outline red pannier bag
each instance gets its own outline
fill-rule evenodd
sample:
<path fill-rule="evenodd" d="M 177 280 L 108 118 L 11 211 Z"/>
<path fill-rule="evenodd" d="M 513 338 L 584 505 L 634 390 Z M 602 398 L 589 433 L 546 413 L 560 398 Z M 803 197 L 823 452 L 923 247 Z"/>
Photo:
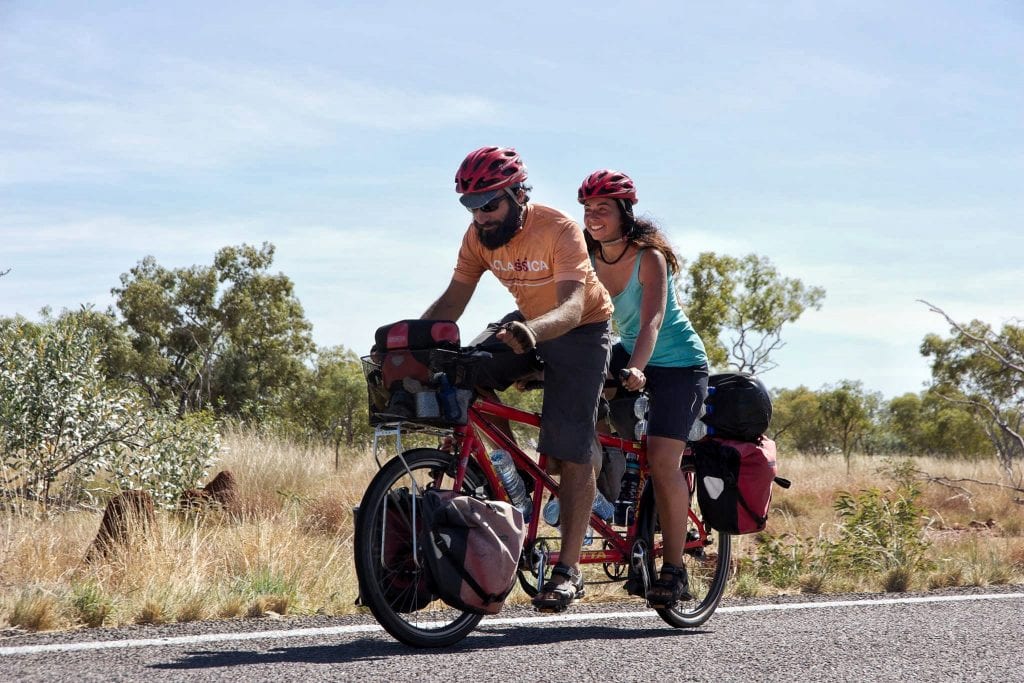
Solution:
<path fill-rule="evenodd" d="M 421 542 L 424 546 L 430 587 L 445 603 L 455 608 L 479 614 L 496 614 L 513 588 L 527 530 L 521 512 L 511 504 L 501 501 L 482 500 L 450 491 L 431 490 L 424 491 L 421 501 L 426 527 Z"/>
<path fill-rule="evenodd" d="M 696 494 L 705 524 L 721 532 L 736 535 L 755 533 L 765 529 L 772 495 L 772 484 L 776 483 L 784 488 L 789 488 L 791 482 L 777 476 L 776 444 L 763 435 L 755 441 L 741 441 L 710 436 L 691 444 L 694 461 Z"/>

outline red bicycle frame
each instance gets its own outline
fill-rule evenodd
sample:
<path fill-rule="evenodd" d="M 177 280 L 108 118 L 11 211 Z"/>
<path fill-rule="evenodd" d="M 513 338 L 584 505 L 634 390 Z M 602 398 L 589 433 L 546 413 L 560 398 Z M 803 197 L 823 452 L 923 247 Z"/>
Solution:
<path fill-rule="evenodd" d="M 536 489 L 537 485 L 556 495 L 559 486 L 547 473 L 548 455 L 542 452 L 537 461 L 525 454 L 519 446 L 486 417 L 491 416 L 535 427 L 540 426 L 540 415 L 479 397 L 469 408 L 468 425 L 453 428 L 454 446 L 459 457 L 454 487 L 457 491 L 461 488 L 470 456 L 478 462 L 491 489 L 508 502 L 508 496 L 487 455 L 486 445 L 478 435 L 478 431 L 510 454 L 517 468 L 527 473 L 533 480 L 535 489 L 532 498 L 532 507 L 527 538 L 536 540 L 543 498 Z M 626 563 L 630 556 L 630 545 L 636 533 L 636 526 L 640 516 L 636 515 L 626 534 L 619 533 L 609 523 L 592 513 L 590 525 L 605 541 L 605 548 L 581 551 L 580 563 Z M 616 447 L 638 456 L 641 474 L 641 490 L 647 474 L 646 440 L 638 441 L 625 440 L 610 434 L 599 433 L 601 445 Z M 548 554 L 551 562 L 558 562 L 557 550 Z M 696 540 L 691 543 L 693 548 L 702 547 L 702 541 Z M 692 546 L 688 539 L 687 550 Z"/>

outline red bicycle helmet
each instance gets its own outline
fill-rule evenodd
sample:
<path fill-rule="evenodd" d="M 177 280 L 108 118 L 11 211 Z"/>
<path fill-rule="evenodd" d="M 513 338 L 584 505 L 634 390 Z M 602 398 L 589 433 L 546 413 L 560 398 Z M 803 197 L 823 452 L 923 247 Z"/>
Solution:
<path fill-rule="evenodd" d="M 527 168 L 514 148 L 487 146 L 471 152 L 464 160 L 457 171 L 455 179 L 457 194 L 479 193 L 502 189 L 527 180 Z"/>
<path fill-rule="evenodd" d="M 627 199 L 632 205 L 638 203 L 635 184 L 629 176 L 622 172 L 608 169 L 601 169 L 590 174 L 583 182 L 578 191 L 578 200 L 582 205 L 587 199 L 598 198 Z"/>

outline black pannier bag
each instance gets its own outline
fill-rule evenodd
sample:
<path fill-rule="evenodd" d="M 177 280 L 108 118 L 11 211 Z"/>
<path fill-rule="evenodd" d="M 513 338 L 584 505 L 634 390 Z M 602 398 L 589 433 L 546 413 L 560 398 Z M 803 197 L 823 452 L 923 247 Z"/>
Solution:
<path fill-rule="evenodd" d="M 457 362 L 460 345 L 459 327 L 451 320 L 404 320 L 379 327 L 375 333 L 375 344 L 371 355 L 362 358 L 368 389 L 370 423 L 375 424 L 402 421 L 410 421 L 439 426 L 466 424 L 468 406 L 472 397 L 473 380 Z"/>
<path fill-rule="evenodd" d="M 617 435 L 621 438 L 627 440 L 639 440 L 646 428 L 646 419 L 648 407 L 648 399 L 646 395 L 639 392 L 622 392 L 608 402 L 608 420 Z"/>
<path fill-rule="evenodd" d="M 699 418 L 710 428 L 707 434 L 734 440 L 755 442 L 768 430 L 772 414 L 772 406 L 769 392 L 761 381 L 755 376 L 745 373 L 723 373 L 710 376 L 708 382 L 708 395 L 704 402 L 706 413 Z"/>

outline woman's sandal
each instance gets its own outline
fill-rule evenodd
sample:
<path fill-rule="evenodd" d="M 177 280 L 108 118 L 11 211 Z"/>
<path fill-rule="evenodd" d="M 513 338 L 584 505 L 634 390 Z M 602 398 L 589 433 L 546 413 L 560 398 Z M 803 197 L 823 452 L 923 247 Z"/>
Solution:
<path fill-rule="evenodd" d="M 653 582 L 646 594 L 648 606 L 657 609 L 667 609 L 673 607 L 677 602 L 693 599 L 688 586 L 688 577 L 685 567 L 664 563 L 661 569 L 659 579 Z"/>
<path fill-rule="evenodd" d="M 581 572 L 574 568 L 558 563 L 552 569 L 550 578 L 543 586 L 541 591 L 532 600 L 533 605 L 539 612 L 561 612 L 568 608 L 575 599 L 582 598 L 585 594 L 585 587 Z M 555 577 L 562 577 L 565 581 L 558 581 Z"/>

